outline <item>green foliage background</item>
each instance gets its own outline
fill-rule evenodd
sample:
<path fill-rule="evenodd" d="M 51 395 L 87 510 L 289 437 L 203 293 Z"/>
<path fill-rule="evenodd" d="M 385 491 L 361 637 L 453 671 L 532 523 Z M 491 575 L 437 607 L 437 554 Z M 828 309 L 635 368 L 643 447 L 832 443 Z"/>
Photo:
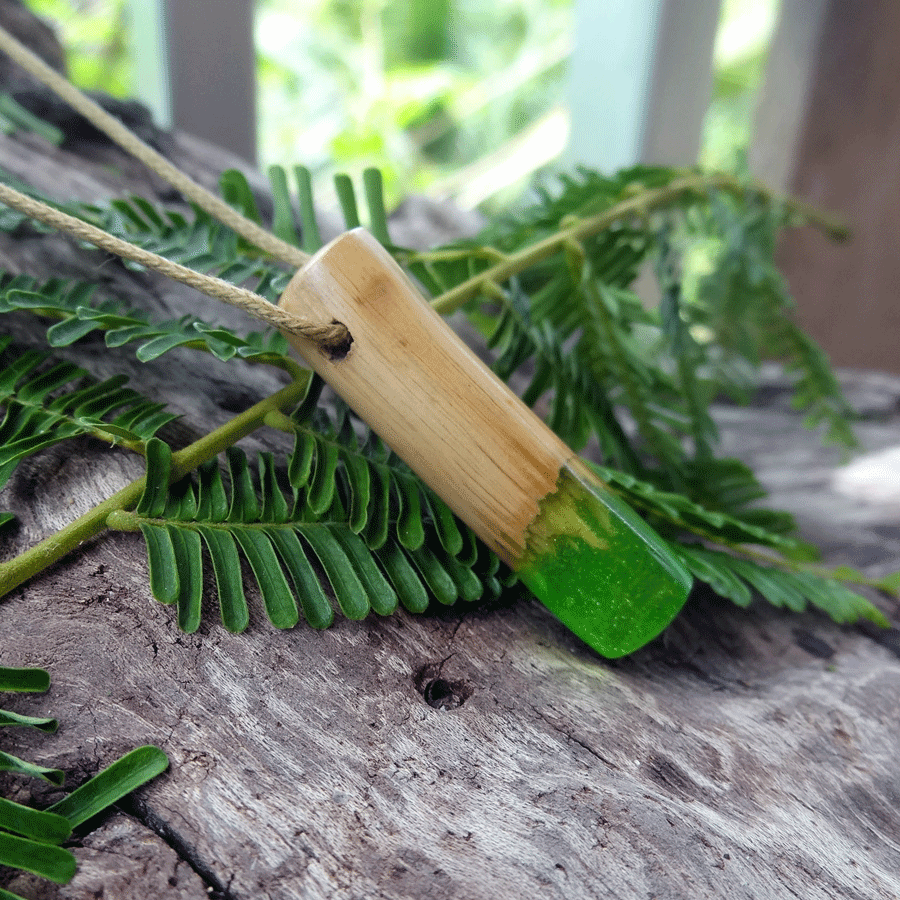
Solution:
<path fill-rule="evenodd" d="M 127 0 L 26 0 L 26 4 L 32 11 L 46 19 L 55 28 L 66 53 L 70 79 L 78 86 L 90 90 L 103 90 L 117 97 L 124 97 L 135 92 L 129 59 L 129 45 Z"/>
<path fill-rule="evenodd" d="M 453 190 L 460 185 L 460 171 L 507 145 L 566 101 L 567 63 L 573 40 L 573 0 L 338 0 L 256 0 L 259 156 L 262 163 L 288 165 L 300 157 L 312 170 L 324 195 L 336 171 L 358 174 L 367 166 L 377 166 L 384 174 L 389 202 L 396 202 L 412 190 Z M 755 94 L 761 78 L 778 0 L 723 0 L 716 50 L 714 92 L 705 129 L 702 162 L 712 168 L 731 168 L 747 144 Z M 117 96 L 134 95 L 136 87 L 127 57 L 131 41 L 127 0 L 26 0 L 31 8 L 56 24 L 67 50 L 72 80 L 82 88 L 103 89 Z"/>

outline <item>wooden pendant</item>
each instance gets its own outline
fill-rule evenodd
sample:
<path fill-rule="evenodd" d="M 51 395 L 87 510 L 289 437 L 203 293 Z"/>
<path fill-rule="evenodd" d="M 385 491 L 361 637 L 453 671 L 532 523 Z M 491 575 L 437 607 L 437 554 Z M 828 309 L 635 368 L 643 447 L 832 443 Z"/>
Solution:
<path fill-rule="evenodd" d="M 312 307 L 348 327 L 353 340 L 346 355 L 330 357 L 311 341 L 294 335 L 285 335 L 299 354 L 351 407 L 520 577 L 542 602 L 572 630 L 604 656 L 615 657 L 630 653 L 657 635 L 681 609 L 690 588 L 692 578 L 665 543 L 617 496 L 499 379 L 471 351 L 430 306 L 385 249 L 363 229 L 356 229 L 337 238 L 297 272 L 280 299 L 280 307 L 305 316 Z"/>

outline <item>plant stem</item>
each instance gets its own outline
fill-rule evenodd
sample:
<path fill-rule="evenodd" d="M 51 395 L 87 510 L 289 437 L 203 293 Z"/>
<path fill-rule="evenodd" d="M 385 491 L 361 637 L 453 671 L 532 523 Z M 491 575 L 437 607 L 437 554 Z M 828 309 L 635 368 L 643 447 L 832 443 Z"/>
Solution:
<path fill-rule="evenodd" d="M 770 203 L 777 202 L 771 192 L 759 184 L 746 182 L 733 175 L 725 174 L 707 175 L 693 174 L 675 180 L 661 188 L 638 192 L 601 213 L 577 220 L 544 239 L 506 256 L 499 262 L 432 300 L 432 306 L 437 312 L 446 315 L 456 311 L 492 284 L 502 284 L 510 278 L 563 250 L 568 242 L 582 240 L 603 230 L 620 220 L 630 216 L 644 216 L 675 201 L 685 194 L 706 192 L 720 190 L 742 195 L 753 193 Z M 781 202 L 794 213 L 825 231 L 828 236 L 837 240 L 845 239 L 848 231 L 841 223 L 800 201 L 784 198 Z"/>
<path fill-rule="evenodd" d="M 106 528 L 106 520 L 113 512 L 133 507 L 138 501 L 145 487 L 145 477 L 141 477 L 57 532 L 11 560 L 0 564 L 0 597 L 5 596 L 17 587 L 55 563 Z M 280 411 L 300 401 L 306 393 L 311 373 L 305 372 L 306 377 L 298 379 L 172 456 L 171 480 L 175 481 L 261 427 L 266 416 L 275 411 Z"/>

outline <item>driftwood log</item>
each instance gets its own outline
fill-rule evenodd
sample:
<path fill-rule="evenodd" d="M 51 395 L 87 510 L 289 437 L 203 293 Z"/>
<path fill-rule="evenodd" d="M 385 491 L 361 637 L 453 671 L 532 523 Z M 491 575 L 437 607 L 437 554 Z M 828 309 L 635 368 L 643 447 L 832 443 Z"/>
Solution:
<path fill-rule="evenodd" d="M 534 601 L 514 595 L 490 607 L 458 606 L 433 615 L 337 622 L 329 631 L 276 631 L 257 613 L 245 635 L 228 635 L 210 615 L 198 634 L 186 637 L 149 593 L 143 544 L 135 535 L 112 535 L 96 541 L 0 602 L 0 658 L 4 665 L 44 665 L 55 679 L 48 695 L 20 695 L 3 703 L 24 713 L 58 716 L 62 727 L 52 736 L 5 730 L 3 749 L 67 771 L 73 787 L 133 746 L 154 742 L 169 754 L 172 769 L 128 800 L 78 842 L 79 872 L 63 889 L 19 876 L 11 886 L 32 898 L 388 898 L 727 898 L 896 899 L 900 894 L 900 643 L 897 631 L 835 625 L 816 614 L 796 615 L 760 604 L 745 611 L 701 592 L 660 640 L 615 664 L 599 658 Z M 773 503 L 797 513 L 806 536 L 822 545 L 830 562 L 848 562 L 876 575 L 900 568 L 900 509 L 840 494 L 832 483 L 839 457 L 802 429 L 775 371 L 751 407 L 718 409 L 726 451 L 750 462 L 773 492 Z M 22 465 L 0 500 L 20 515 L 17 529 L 3 533 L 0 557 L 5 559 L 49 534 L 141 474 L 140 460 L 85 439 L 44 452 Z M 208 430 L 281 385 L 278 373 L 178 351 L 145 366 L 91 338 L 67 352 L 98 375 L 127 370 L 135 387 L 184 413 L 183 438 Z M 0 234 L 0 267 L 12 272 L 100 279 L 107 290 L 161 314 L 192 313 L 233 324 L 239 314 L 59 237 Z M 59 198 L 99 199 L 129 191 L 170 201 L 167 189 L 110 148 L 85 140 L 59 150 L 25 135 L 0 136 L 0 166 Z M 864 416 L 859 432 L 868 451 L 900 444 L 900 378 L 849 373 L 846 388 Z M 172 159 L 208 185 L 232 160 L 177 134 L 164 139 Z M 21 342 L 41 345 L 42 324 L 14 314 L 2 322 Z M 48 800 L 34 784 L 5 781 L 2 788 L 20 799 Z M 896 622 L 899 610 L 883 597 L 880 604 Z"/>

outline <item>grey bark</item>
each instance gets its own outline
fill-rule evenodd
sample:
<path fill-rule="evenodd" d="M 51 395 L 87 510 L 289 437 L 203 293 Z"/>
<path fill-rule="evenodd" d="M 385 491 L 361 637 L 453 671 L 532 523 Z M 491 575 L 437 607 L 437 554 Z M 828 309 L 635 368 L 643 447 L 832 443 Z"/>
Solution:
<path fill-rule="evenodd" d="M 62 723 L 58 734 L 4 733 L 4 749 L 68 771 L 72 787 L 133 746 L 155 742 L 169 754 L 172 769 L 128 800 L 76 846 L 80 873 L 65 889 L 15 882 L 25 896 L 147 898 L 500 898 L 775 898 L 892 900 L 900 895 L 900 643 L 897 631 L 835 625 L 817 614 L 798 615 L 758 604 L 745 611 L 701 592 L 662 638 L 626 660 L 606 662 L 566 631 L 537 603 L 516 594 L 493 606 L 458 606 L 432 615 L 342 620 L 327 632 L 273 630 L 257 609 L 247 634 L 228 635 L 210 614 L 196 635 L 179 634 L 171 612 L 150 597 L 143 546 L 136 535 L 111 535 L 92 542 L 0 603 L 0 651 L 4 665 L 45 665 L 55 678 L 50 693 L 3 701 L 23 713 L 56 715 Z M 839 458 L 803 429 L 785 401 L 784 382 L 774 371 L 753 406 L 717 410 L 726 450 L 748 460 L 833 562 L 848 561 L 874 575 L 900 568 L 898 511 L 840 496 L 830 484 Z M 45 452 L 22 465 L 0 502 L 20 515 L 18 529 L 4 536 L 0 556 L 8 559 L 142 474 L 139 460 L 85 439 Z M 279 386 L 279 375 L 238 363 L 220 364 L 184 351 L 141 366 L 127 349 L 108 353 L 90 338 L 68 352 L 97 374 L 127 370 L 137 388 L 185 413 L 182 437 L 207 430 Z M 99 277 L 108 290 L 161 313 L 190 311 L 235 324 L 237 314 L 59 238 L 0 235 L 0 266 L 32 274 Z M 58 196 L 98 199 L 129 190 L 165 197 L 165 191 L 110 150 L 53 150 L 28 137 L 0 135 L 0 165 Z M 900 444 L 900 379 L 857 372 L 846 377 L 851 396 L 866 413 L 859 433 L 869 450 Z M 174 137 L 170 153 L 209 181 L 222 159 L 205 164 L 197 144 Z M 42 343 L 42 324 L 16 314 L 3 320 L 23 343 Z M 50 800 L 34 783 L 5 782 L 18 799 Z M 881 598 L 884 610 L 896 620 L 896 605 Z"/>

